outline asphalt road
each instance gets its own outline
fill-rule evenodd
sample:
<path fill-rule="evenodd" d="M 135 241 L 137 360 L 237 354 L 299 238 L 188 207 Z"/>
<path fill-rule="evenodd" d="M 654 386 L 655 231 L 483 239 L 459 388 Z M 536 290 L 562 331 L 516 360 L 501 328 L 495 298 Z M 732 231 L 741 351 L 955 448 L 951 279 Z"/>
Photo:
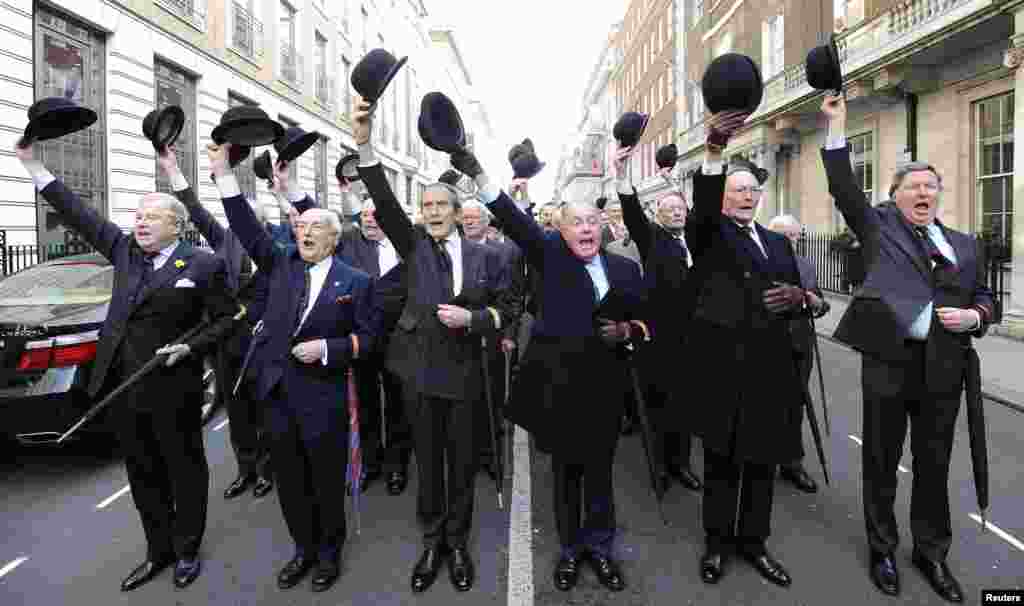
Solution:
<path fill-rule="evenodd" d="M 669 527 L 662 524 L 647 483 L 640 439 L 636 435 L 622 438 L 616 468 L 616 503 L 621 534 L 617 547 L 629 588 L 619 595 L 605 591 L 587 568 L 574 592 L 556 591 L 550 576 L 559 548 L 551 509 L 550 458 L 533 451 L 523 460 L 515 500 L 531 517 L 517 532 L 530 535 L 513 542 L 528 565 L 515 567 L 509 579 L 509 513 L 497 510 L 494 485 L 484 474 L 478 476 L 474 541 L 478 581 L 472 592 L 456 594 L 444 574 L 427 594 L 413 597 L 408 587 L 410 569 L 420 551 L 414 515 L 415 473 L 405 494 L 392 498 L 378 482 L 364 495 L 359 536 L 350 531 L 341 578 L 331 591 L 313 595 L 306 582 L 287 592 L 277 589 L 274 577 L 293 550 L 274 493 L 258 501 L 247 495 L 227 502 L 219 495 L 236 474 L 226 427 L 216 418 L 205 430 L 211 473 L 209 520 L 202 550 L 205 570 L 195 584 L 186 590 L 173 589 L 170 571 L 133 593 L 120 593 L 119 582 L 144 556 L 143 536 L 120 462 L 83 444 L 63 449 L 23 449 L 0 465 L 0 605 L 45 604 L 105 605 L 109 604 L 184 605 L 512 604 L 533 603 L 545 605 L 717 605 L 930 604 L 941 603 L 909 563 L 910 543 L 908 513 L 912 460 L 905 454 L 896 511 L 904 541 L 898 556 L 905 591 L 900 599 L 882 597 L 868 579 L 860 494 L 860 424 L 859 361 L 853 352 L 826 340 L 821 340 L 833 433 L 825 443 L 832 483 L 826 488 L 807 434 L 808 468 L 823 487 L 817 495 L 803 495 L 785 483 L 777 484 L 770 551 L 793 573 L 794 586 L 784 590 L 764 582 L 744 561 L 730 561 L 725 579 L 719 586 L 703 586 L 696 570 L 702 542 L 700 495 L 673 485 L 663 505 Z M 960 415 L 950 481 L 955 540 L 949 562 L 965 589 L 969 603 L 977 603 L 982 588 L 1019 588 L 1024 582 L 1024 548 L 992 532 L 982 534 L 970 515 L 977 512 L 966 435 L 965 414 Z M 1024 463 L 1024 450 L 1017 436 L 1024 427 L 1024 415 L 991 403 L 987 404 L 992 500 L 989 520 L 1010 537 L 1024 542 L 1024 489 L 1015 476 Z M 509 600 L 510 588 L 533 587 L 526 600 Z M 694 394 L 693 406 L 714 405 L 714 394 Z M 702 475 L 700 442 L 694 441 L 693 466 Z M 685 373 L 680 374 L 680 389 L 685 389 Z M 513 493 L 511 477 L 505 495 Z"/>

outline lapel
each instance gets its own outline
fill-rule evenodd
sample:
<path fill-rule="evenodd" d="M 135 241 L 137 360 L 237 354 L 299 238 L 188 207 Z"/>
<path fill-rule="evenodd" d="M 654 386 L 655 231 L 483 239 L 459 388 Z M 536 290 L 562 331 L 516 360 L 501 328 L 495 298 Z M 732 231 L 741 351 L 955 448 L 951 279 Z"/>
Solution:
<path fill-rule="evenodd" d="M 972 253 L 971 248 L 971 241 L 962 234 L 947 228 L 940 221 L 936 220 L 935 222 L 938 226 L 949 244 L 952 246 L 956 255 L 956 264 L 958 267 L 962 266 Z"/>
<path fill-rule="evenodd" d="M 349 291 L 352 279 L 351 273 L 346 270 L 341 259 L 336 254 L 332 259 L 331 267 L 308 315 L 300 327 L 300 332 L 308 326 L 314 324 L 313 318 L 319 311 L 327 309 L 336 304 L 336 298 Z M 298 314 L 297 308 L 294 313 Z"/>
<path fill-rule="evenodd" d="M 890 205 L 883 214 L 894 229 L 884 230 L 898 247 L 902 249 L 929 283 L 933 277 L 930 268 L 926 266 L 926 251 L 909 224 L 895 205 Z"/>
<path fill-rule="evenodd" d="M 380 252 L 381 248 L 379 243 L 368 239 L 364 236 L 360 235 L 363 243 L 362 250 L 364 257 L 362 261 L 365 267 L 373 268 L 372 277 L 376 278 L 380 278 Z"/>
<path fill-rule="evenodd" d="M 159 270 L 155 271 L 152 277 L 142 293 L 140 293 L 136 305 L 140 305 L 148 299 L 153 293 L 167 284 L 188 267 L 190 258 L 195 254 L 194 248 L 184 241 L 180 241 L 170 257 Z M 142 268 L 140 264 L 139 273 L 140 280 Z"/>
<path fill-rule="evenodd" d="M 757 256 L 764 259 L 759 250 L 750 251 L 752 246 L 756 250 L 756 245 L 744 234 L 740 232 L 731 218 L 723 215 L 720 225 L 720 230 L 724 239 L 732 249 L 732 255 L 742 266 L 744 272 L 749 274 L 760 268 L 761 264 L 757 263 L 757 268 L 755 268 L 755 258 L 752 253 L 756 252 Z"/>

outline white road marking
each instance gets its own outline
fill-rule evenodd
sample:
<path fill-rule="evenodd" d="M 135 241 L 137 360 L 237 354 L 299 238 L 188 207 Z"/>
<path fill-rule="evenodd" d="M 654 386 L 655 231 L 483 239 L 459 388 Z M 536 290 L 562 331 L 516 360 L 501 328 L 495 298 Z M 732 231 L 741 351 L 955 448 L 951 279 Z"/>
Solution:
<path fill-rule="evenodd" d="M 898 466 L 898 470 L 903 473 L 909 473 L 909 470 L 904 467 L 905 466 L 899 465 Z"/>
<path fill-rule="evenodd" d="M 995 534 L 1015 547 L 1019 550 L 1024 551 L 1024 544 L 1013 536 L 993 524 L 990 520 L 985 520 L 985 527 L 990 530 Z M 981 525 L 982 521 L 980 514 L 972 513 L 967 516 Z"/>
<path fill-rule="evenodd" d="M 0 568 L 0 579 L 29 559 L 27 556 L 22 556 L 13 560 L 7 564 Z"/>
<path fill-rule="evenodd" d="M 531 502 L 531 490 L 529 436 L 526 431 L 516 425 L 514 433 L 513 452 L 513 484 L 510 505 L 509 551 L 508 566 L 508 596 L 507 605 L 512 606 L 532 606 L 534 602 Z"/>
<path fill-rule="evenodd" d="M 859 446 L 863 446 L 863 440 L 857 436 L 853 435 L 849 435 L 847 436 Z M 903 473 L 909 473 L 909 470 L 902 465 L 898 465 L 898 470 Z"/>
<path fill-rule="evenodd" d="M 229 419 L 225 419 L 225 420 L 221 422 L 214 427 L 214 431 L 219 431 L 225 426 L 229 423 Z"/>
<path fill-rule="evenodd" d="M 97 510 L 103 509 L 110 505 L 114 501 L 122 496 L 130 490 L 130 486 L 126 485 L 115 493 L 95 506 Z"/>

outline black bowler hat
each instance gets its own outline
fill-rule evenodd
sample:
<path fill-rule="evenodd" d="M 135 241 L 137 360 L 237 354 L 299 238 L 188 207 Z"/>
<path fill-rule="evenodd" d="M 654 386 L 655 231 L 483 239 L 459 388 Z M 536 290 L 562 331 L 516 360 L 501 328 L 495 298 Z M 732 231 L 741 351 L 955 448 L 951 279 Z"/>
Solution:
<path fill-rule="evenodd" d="M 273 144 L 284 135 L 285 129 L 281 124 L 269 118 L 265 111 L 254 105 L 242 105 L 229 108 L 223 115 L 219 125 L 212 130 L 211 137 L 217 145 L 227 142 L 236 145 L 253 147 Z"/>
<path fill-rule="evenodd" d="M 298 127 L 288 127 L 282 136 L 274 142 L 275 149 L 278 153 L 278 162 L 287 163 L 293 161 L 304 153 L 318 141 L 320 134 L 316 131 L 306 132 L 302 129 Z"/>
<path fill-rule="evenodd" d="M 708 111 L 713 114 L 723 111 L 734 110 L 754 112 L 761 102 L 764 88 L 761 73 L 757 64 L 749 57 L 736 53 L 726 53 L 714 59 L 708 66 L 703 75 L 701 84 L 704 104 Z"/>
<path fill-rule="evenodd" d="M 418 122 L 418 130 L 421 138 L 427 146 L 435 150 L 451 154 L 465 149 L 466 141 L 464 126 L 458 111 L 452 101 L 441 92 L 431 92 L 423 97 Z"/>
<path fill-rule="evenodd" d="M 256 176 L 261 179 L 267 180 L 270 185 L 273 186 L 273 177 L 272 162 L 269 150 L 264 150 L 264 152 L 255 158 L 253 164 L 253 171 Z"/>
<path fill-rule="evenodd" d="M 372 104 L 378 100 L 383 94 L 390 82 L 407 60 L 407 56 L 398 60 L 390 53 L 383 49 L 373 49 L 359 61 L 353 70 L 351 77 L 351 83 L 353 87 L 365 101 Z"/>
<path fill-rule="evenodd" d="M 446 184 L 457 189 L 459 181 L 462 179 L 462 174 L 453 169 L 448 169 L 438 177 L 438 182 Z"/>
<path fill-rule="evenodd" d="M 31 105 L 28 110 L 29 123 L 25 128 L 23 136 L 19 142 L 19 146 L 25 147 L 36 141 L 48 140 L 61 137 L 87 128 L 96 122 L 98 117 L 95 111 L 78 105 L 71 100 L 61 97 L 49 97 L 40 100 Z"/>
<path fill-rule="evenodd" d="M 520 178 L 529 179 L 535 176 L 543 169 L 546 163 L 540 161 L 536 155 L 532 141 L 527 137 L 523 142 L 512 147 L 508 156 L 509 161 L 513 168 L 514 174 L 514 178 Z"/>
<path fill-rule="evenodd" d="M 805 65 L 807 80 L 811 87 L 820 90 L 842 91 L 843 78 L 835 35 L 832 34 L 827 44 L 812 48 L 807 55 Z"/>
<path fill-rule="evenodd" d="M 599 196 L 595 201 L 595 205 L 599 210 L 603 210 L 607 204 L 607 198 L 604 196 Z"/>
<path fill-rule="evenodd" d="M 336 165 L 336 178 L 340 181 L 355 182 L 361 179 L 357 169 L 358 163 L 360 156 L 356 153 L 345 155 Z"/>
<path fill-rule="evenodd" d="M 162 152 L 176 141 L 183 129 L 185 118 L 183 110 L 179 106 L 172 105 L 149 112 L 142 122 L 143 135 L 150 140 L 155 150 Z"/>
<path fill-rule="evenodd" d="M 659 168 L 673 168 L 678 160 L 678 151 L 677 147 L 673 142 L 658 149 L 655 158 L 656 162 Z"/>
<path fill-rule="evenodd" d="M 621 147 L 633 147 L 641 139 L 649 121 L 649 114 L 634 112 L 627 112 L 620 117 L 613 128 L 613 135 Z"/>

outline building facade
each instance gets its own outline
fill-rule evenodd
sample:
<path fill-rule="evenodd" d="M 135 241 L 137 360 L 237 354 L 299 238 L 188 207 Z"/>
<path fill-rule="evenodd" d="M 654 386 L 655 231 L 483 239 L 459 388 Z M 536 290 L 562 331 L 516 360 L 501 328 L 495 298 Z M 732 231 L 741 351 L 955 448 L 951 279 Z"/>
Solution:
<path fill-rule="evenodd" d="M 0 222 L 10 244 L 49 244 L 72 239 L 34 189 L 13 153 L 13 146 L 27 122 L 26 111 L 37 98 L 63 95 L 97 111 L 100 121 L 85 131 L 37 145 L 48 167 L 98 211 L 128 229 L 140 194 L 169 187 L 158 173 L 154 151 L 141 132 L 142 119 L 150 110 L 170 104 L 180 105 L 186 113 L 186 127 L 177 144 L 180 165 L 206 206 L 223 220 L 219 197 L 210 177 L 204 150 L 222 114 L 234 104 L 258 104 L 272 119 L 322 134 L 321 141 L 294 165 L 300 186 L 324 206 L 354 213 L 359 199 L 342 195 L 333 173 L 336 162 L 355 149 L 350 126 L 354 93 L 350 84 L 351 69 L 368 50 L 380 47 L 410 59 L 380 101 L 375 120 L 376 150 L 399 200 L 411 208 L 417 205 L 422 188 L 446 168 L 421 142 L 416 126 L 421 96 L 432 90 L 450 90 L 451 72 L 461 70 L 470 81 L 464 65 L 451 66 L 455 35 L 450 29 L 436 36 L 421 0 L 55 0 L 44 4 L 26 0 L 0 2 L 0 45 L 0 128 L 9 135 L 0 152 L 0 185 L 4 192 Z M 263 150 L 258 148 L 236 171 L 248 196 L 272 202 L 266 185 L 252 174 L 252 159 Z M 487 116 L 480 101 L 467 88 L 452 97 L 464 113 Z M 494 136 L 475 119 L 467 127 L 478 141 Z"/>

